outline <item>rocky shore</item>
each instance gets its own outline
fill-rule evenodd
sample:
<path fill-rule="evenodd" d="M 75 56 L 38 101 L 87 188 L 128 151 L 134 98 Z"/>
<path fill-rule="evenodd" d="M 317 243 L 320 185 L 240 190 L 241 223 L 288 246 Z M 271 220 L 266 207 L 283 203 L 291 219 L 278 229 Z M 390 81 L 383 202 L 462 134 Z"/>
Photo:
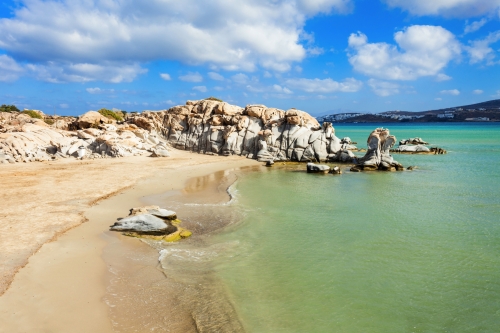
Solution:
<path fill-rule="evenodd" d="M 168 147 L 206 154 L 225 155 L 237 155 L 261 161 L 285 161 L 318 162 L 332 161 L 351 162 L 354 157 L 350 140 L 337 138 L 331 123 L 326 122 L 320 125 L 316 119 L 303 111 L 292 109 L 286 111 L 261 105 L 249 105 L 244 108 L 215 100 L 206 99 L 199 101 L 189 101 L 184 105 L 157 112 L 147 111 L 137 114 L 127 114 L 122 121 L 116 121 L 117 117 L 108 117 L 92 110 L 77 118 L 70 117 L 54 119 L 48 122 L 19 112 L 0 113 L 0 163 L 46 161 L 61 158 L 73 157 L 83 159 L 145 155 L 164 157 L 169 156 Z"/>

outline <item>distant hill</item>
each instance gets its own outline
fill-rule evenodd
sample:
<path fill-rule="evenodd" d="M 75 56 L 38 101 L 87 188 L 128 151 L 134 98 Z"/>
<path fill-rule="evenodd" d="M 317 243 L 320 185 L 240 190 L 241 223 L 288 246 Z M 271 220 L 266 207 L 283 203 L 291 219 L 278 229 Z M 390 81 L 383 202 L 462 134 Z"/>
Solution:
<path fill-rule="evenodd" d="M 473 104 L 435 110 L 419 111 L 387 111 L 379 113 L 359 113 L 349 112 L 332 114 L 323 116 L 316 118 L 321 122 L 325 121 L 341 123 L 364 123 L 387 122 L 453 122 L 476 121 L 485 121 L 496 122 L 500 121 L 500 99 L 497 99 L 484 102 Z"/>

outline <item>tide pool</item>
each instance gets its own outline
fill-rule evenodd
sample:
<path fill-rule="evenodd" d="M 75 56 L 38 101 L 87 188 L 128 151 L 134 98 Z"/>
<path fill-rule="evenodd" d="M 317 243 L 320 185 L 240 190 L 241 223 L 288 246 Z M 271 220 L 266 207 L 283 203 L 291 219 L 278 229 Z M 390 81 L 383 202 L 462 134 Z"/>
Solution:
<path fill-rule="evenodd" d="M 237 197 L 235 209 L 245 212 L 243 222 L 210 239 L 213 244 L 235 242 L 245 249 L 232 258 L 214 262 L 214 272 L 221 279 L 247 332 L 364 332 L 396 333 L 405 332 L 499 332 L 500 323 L 500 126 L 496 124 L 387 124 L 390 131 L 399 140 L 417 136 L 448 151 L 448 155 L 409 155 L 393 154 L 394 158 L 405 166 L 418 165 L 415 171 L 354 173 L 346 172 L 341 175 L 314 175 L 304 173 L 305 165 L 270 168 L 263 172 L 249 173 L 236 183 Z M 349 136 L 361 148 L 365 148 L 368 135 L 378 124 L 334 125 L 337 137 Z"/>

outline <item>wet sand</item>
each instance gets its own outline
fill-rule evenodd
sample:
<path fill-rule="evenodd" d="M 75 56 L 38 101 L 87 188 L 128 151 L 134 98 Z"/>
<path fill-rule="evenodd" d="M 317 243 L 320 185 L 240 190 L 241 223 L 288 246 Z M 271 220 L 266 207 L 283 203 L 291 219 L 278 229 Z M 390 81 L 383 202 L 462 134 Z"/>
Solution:
<path fill-rule="evenodd" d="M 151 268 L 158 256 L 152 256 L 156 250 L 131 238 L 107 231 L 116 218 L 125 216 L 131 207 L 142 205 L 146 197 L 184 188 L 187 180 L 193 178 L 198 182 L 218 171 L 260 164 L 255 161 L 234 157 L 210 156 L 174 151 L 171 158 L 163 159 L 142 158 L 112 159 L 79 162 L 75 161 L 64 161 L 40 164 L 36 163 L 7 166 L 0 168 L 0 175 L 8 185 L 2 188 L 2 216 L 10 221 L 0 227 L 0 250 L 3 290 L 8 286 L 15 272 L 19 270 L 9 287 L 0 298 L 0 332 L 111 332 L 118 329 L 116 320 L 112 322 L 109 313 L 106 296 L 113 268 L 106 264 L 113 256 L 113 243 L 124 245 L 133 253 L 144 259 L 136 268 L 144 265 Z M 165 281 L 163 272 L 156 270 L 156 274 L 149 274 L 148 278 Z M 194 193 L 201 186 L 189 184 L 183 192 L 189 193 L 191 187 Z M 173 316 L 171 312 L 162 314 L 166 321 Z M 138 286 L 123 285 L 133 291 Z M 102 250 L 109 247 L 104 256 Z"/>

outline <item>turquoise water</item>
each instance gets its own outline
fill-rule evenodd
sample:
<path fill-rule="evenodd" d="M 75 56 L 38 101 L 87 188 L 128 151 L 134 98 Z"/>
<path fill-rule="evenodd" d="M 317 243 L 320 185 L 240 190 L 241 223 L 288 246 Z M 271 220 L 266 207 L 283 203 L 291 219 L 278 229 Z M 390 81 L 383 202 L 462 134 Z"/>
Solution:
<path fill-rule="evenodd" d="M 268 168 L 263 172 L 250 173 L 237 182 L 237 208 L 246 212 L 243 222 L 212 238 L 213 243 L 237 243 L 245 250 L 230 260 L 216 261 L 215 272 L 222 280 L 246 330 L 250 332 L 364 332 L 396 333 L 405 332 L 500 332 L 500 126 L 494 124 L 408 125 L 387 125 L 398 140 L 417 136 L 448 151 L 447 155 L 393 155 L 404 166 L 417 165 L 416 171 L 357 173 L 345 172 L 341 175 L 313 175 L 304 173 L 305 166 Z M 377 126 L 371 125 L 336 125 L 337 137 L 349 136 L 363 148 L 368 134 Z"/>

